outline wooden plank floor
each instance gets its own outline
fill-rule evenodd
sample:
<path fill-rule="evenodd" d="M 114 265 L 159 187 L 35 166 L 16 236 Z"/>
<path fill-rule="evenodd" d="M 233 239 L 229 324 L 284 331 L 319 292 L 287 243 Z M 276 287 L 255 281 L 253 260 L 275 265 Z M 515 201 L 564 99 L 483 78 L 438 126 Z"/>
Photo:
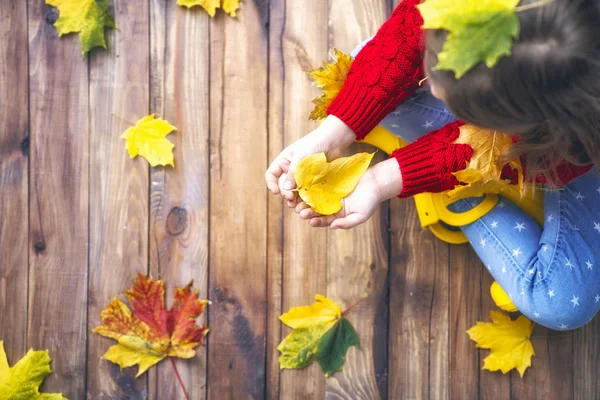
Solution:
<path fill-rule="evenodd" d="M 468 246 L 448 246 L 420 228 L 412 202 L 395 199 L 384 205 L 368 223 L 348 233 L 312 229 L 267 192 L 262 177 L 267 164 L 282 148 L 316 127 L 307 119 L 316 91 L 303 72 L 322 63 L 332 46 L 348 52 L 383 23 L 395 5 L 393 0 L 244 0 L 237 20 L 219 14 L 212 21 L 202 10 L 177 7 L 175 0 L 111 0 L 119 31 L 108 31 L 108 51 L 95 51 L 82 59 L 77 34 L 59 39 L 52 24 L 58 14 L 41 0 L 0 2 L 0 330 L 11 364 L 30 348 L 51 350 L 53 374 L 46 380 L 43 390 L 62 392 L 70 399 L 184 399 L 170 365 L 165 362 L 136 380 L 133 374 L 99 358 L 112 342 L 91 332 L 110 299 L 128 288 L 137 272 L 165 279 L 169 303 L 175 288 L 193 279 L 202 296 L 213 300 L 203 321 L 211 327 L 208 343 L 194 359 L 176 361 L 192 399 L 562 399 L 600 399 L 598 378 L 600 319 L 575 332 L 555 333 L 537 327 L 533 341 L 537 356 L 524 378 L 480 370 L 486 351 L 477 350 L 464 331 L 494 308 L 488 292 L 492 280 Z M 289 331 L 276 318 L 291 307 L 311 303 L 315 293 L 327 295 L 346 307 L 367 293 L 368 299 L 347 316 L 361 337 L 362 350 L 350 349 L 343 372 L 325 380 L 317 364 L 301 371 L 279 371 L 277 345 Z M 114 114 L 133 121 L 154 112 L 179 127 L 168 139 L 175 143 L 176 168 L 150 168 L 143 159 L 130 160 L 119 136 L 127 127 Z"/>

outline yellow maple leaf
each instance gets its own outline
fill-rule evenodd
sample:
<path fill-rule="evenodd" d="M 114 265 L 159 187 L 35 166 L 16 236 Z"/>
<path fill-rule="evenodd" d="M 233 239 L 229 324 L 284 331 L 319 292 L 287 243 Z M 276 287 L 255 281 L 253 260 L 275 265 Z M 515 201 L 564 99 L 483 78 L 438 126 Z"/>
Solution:
<path fill-rule="evenodd" d="M 196 318 L 202 313 L 208 301 L 199 299 L 197 290 L 191 288 L 192 283 L 175 291 L 175 301 L 170 311 L 165 308 L 163 282 L 140 275 L 126 294 L 134 313 L 119 299 L 115 298 L 101 314 L 102 325 L 95 328 L 94 332 L 106 337 L 117 340 L 118 344 L 111 346 L 102 358 L 118 364 L 122 368 L 139 365 L 137 377 L 166 357 L 192 358 L 196 353 L 195 348 L 204 343 L 208 328 L 195 322 Z"/>
<path fill-rule="evenodd" d="M 333 215 L 342 208 L 341 200 L 352 192 L 368 168 L 375 153 L 359 153 L 349 157 L 339 158 L 329 163 L 324 153 L 318 153 L 305 158 L 298 163 L 294 176 L 298 188 L 298 192 L 303 201 L 319 214 L 326 215 Z"/>
<path fill-rule="evenodd" d="M 517 320 L 513 321 L 509 316 L 499 311 L 490 311 L 490 315 L 491 323 L 477 322 L 475 326 L 469 329 L 467 332 L 472 340 L 476 342 L 478 348 L 490 349 L 490 353 L 484 360 L 484 364 L 483 369 L 494 371 L 501 370 L 504 374 L 513 369 L 517 369 L 522 378 L 526 369 L 531 366 L 531 357 L 535 355 L 533 347 L 530 339 L 534 326 L 533 322 L 523 316 L 519 316 Z"/>
<path fill-rule="evenodd" d="M 330 63 L 324 62 L 322 67 L 308 71 L 309 76 L 313 80 L 313 84 L 323 90 L 322 95 L 312 101 L 315 105 L 314 110 L 310 113 L 309 119 L 314 120 L 319 120 L 327 117 L 326 110 L 341 90 L 346 80 L 348 72 L 353 61 L 352 56 L 334 48 L 332 57 L 334 62 Z"/>
<path fill-rule="evenodd" d="M 79 32 L 83 56 L 94 47 L 101 47 L 106 48 L 105 35 L 105 28 L 117 29 L 115 23 L 109 9 L 109 2 L 106 0 L 46 0 L 46 4 L 55 7 L 59 10 L 59 17 L 54 24 L 59 36 L 75 32 Z"/>
<path fill-rule="evenodd" d="M 0 399 L 13 400 L 23 399 L 32 400 L 68 400 L 60 394 L 40 393 L 39 388 L 46 376 L 52 373 L 50 366 L 51 359 L 47 351 L 34 351 L 30 349 L 24 357 L 16 363 L 13 367 L 9 367 L 6 353 L 5 353 L 3 341 L 0 341 Z"/>
<path fill-rule="evenodd" d="M 216 13 L 217 8 L 222 7 L 224 11 L 230 15 L 230 16 L 235 17 L 236 13 L 239 8 L 239 0 L 177 0 L 177 4 L 190 8 L 195 6 L 199 6 L 203 7 L 208 14 L 212 17 L 214 17 Z"/>
<path fill-rule="evenodd" d="M 352 326 L 343 316 L 339 305 L 327 298 L 317 294 L 315 298 L 316 302 L 310 306 L 296 307 L 280 317 L 282 322 L 294 329 L 280 344 L 277 349 L 282 353 L 279 359 L 281 369 L 294 369 L 303 368 L 309 365 L 314 361 L 318 362 L 326 376 L 331 376 L 342 368 L 347 350 L 352 346 L 360 347 L 358 335 Z"/>
<path fill-rule="evenodd" d="M 460 127 L 460 134 L 454 143 L 457 144 L 466 144 L 472 147 L 473 153 L 470 162 L 470 168 L 476 170 L 480 173 L 484 184 L 490 181 L 500 178 L 504 164 L 501 159 L 509 150 L 513 144 L 511 135 L 492 130 L 480 128 L 473 125 L 466 124 Z"/>
<path fill-rule="evenodd" d="M 453 173 L 453 174 L 463 185 L 459 185 L 445 193 L 452 201 L 472 197 L 480 197 L 488 193 L 498 194 L 507 189 L 511 186 L 511 181 L 500 179 L 500 178 L 483 183 L 483 180 L 480 172 L 469 168 L 469 164 L 467 162 L 467 168 L 464 170 Z"/>
<path fill-rule="evenodd" d="M 174 166 L 173 151 L 174 145 L 166 139 L 166 135 L 177 129 L 165 120 L 154 118 L 154 113 L 141 119 L 136 124 L 125 131 L 121 136 L 126 142 L 126 147 L 132 159 L 139 155 L 143 157 L 154 167 L 160 165 L 166 166 L 167 165 Z"/>

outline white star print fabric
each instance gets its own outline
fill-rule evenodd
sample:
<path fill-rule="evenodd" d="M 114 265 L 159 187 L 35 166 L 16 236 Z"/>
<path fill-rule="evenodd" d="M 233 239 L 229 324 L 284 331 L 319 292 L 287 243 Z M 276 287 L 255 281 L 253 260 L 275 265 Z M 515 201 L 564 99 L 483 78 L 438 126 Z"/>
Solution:
<path fill-rule="evenodd" d="M 560 189 L 545 191 L 545 224 L 543 228 L 514 204 L 508 200 L 501 198 L 500 203 L 488 214 L 474 223 L 463 228 L 474 248 L 490 272 L 507 293 L 521 293 L 513 301 L 520 311 L 535 322 L 556 330 L 575 329 L 590 321 L 600 309 L 600 268 L 594 268 L 600 258 L 600 177 L 595 169 Z M 458 202 L 450 207 L 453 211 L 462 212 L 469 210 L 481 200 L 467 199 Z"/>

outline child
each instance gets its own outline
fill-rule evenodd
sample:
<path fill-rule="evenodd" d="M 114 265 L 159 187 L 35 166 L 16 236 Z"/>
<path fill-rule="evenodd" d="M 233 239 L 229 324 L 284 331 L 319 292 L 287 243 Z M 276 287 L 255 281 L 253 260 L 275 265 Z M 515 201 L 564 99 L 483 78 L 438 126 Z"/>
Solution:
<path fill-rule="evenodd" d="M 518 12 L 521 28 L 520 37 L 513 45 L 511 55 L 503 58 L 491 69 L 481 62 L 457 80 L 452 72 L 433 69 L 448 33 L 442 31 L 422 31 L 423 20 L 417 8 L 418 0 L 405 0 L 395 10 L 391 17 L 357 55 L 343 89 L 328 109 L 328 118 L 317 129 L 285 149 L 270 166 L 266 174 L 268 189 L 284 198 L 312 226 L 348 229 L 366 221 L 382 201 L 398 196 L 404 198 L 423 192 L 443 192 L 459 184 L 452 173 L 464 169 L 474 151 L 468 144 L 455 144 L 462 122 L 513 134 L 516 142 L 508 159 L 520 156 L 529 179 L 545 186 L 545 226 L 541 226 L 514 204 L 503 197 L 493 210 L 477 221 L 462 228 L 485 265 L 522 313 L 537 323 L 553 329 L 574 329 L 590 321 L 600 308 L 600 205 L 600 178 L 595 167 L 600 160 L 600 34 L 600 7 L 595 0 L 557 0 Z M 353 141 L 363 139 L 378 123 L 404 137 L 412 144 L 395 151 L 389 159 L 370 168 L 350 195 L 343 202 L 343 209 L 334 216 L 320 216 L 295 197 L 293 175 L 297 162 L 312 153 L 325 152 L 330 160 L 338 157 Z M 459 200 L 451 206 L 454 211 L 465 211 L 477 205 L 480 199 Z M 506 166 L 502 176 L 516 183 L 516 172 Z M 431 91 L 418 87 L 426 72 Z M 526 0 L 519 5 L 534 3 Z"/>

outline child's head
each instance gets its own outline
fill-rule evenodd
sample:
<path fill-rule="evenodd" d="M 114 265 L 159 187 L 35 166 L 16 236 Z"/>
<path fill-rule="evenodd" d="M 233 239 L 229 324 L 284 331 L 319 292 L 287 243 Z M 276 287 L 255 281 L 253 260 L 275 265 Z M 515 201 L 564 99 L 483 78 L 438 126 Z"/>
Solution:
<path fill-rule="evenodd" d="M 511 133 L 521 138 L 512 155 L 527 154 L 530 173 L 544 172 L 562 160 L 578 163 L 596 162 L 600 166 L 600 2 L 593 0 L 555 0 L 545 5 L 518 13 L 521 27 L 520 38 L 513 46 L 511 56 L 502 58 L 495 67 L 489 68 L 481 62 L 459 80 L 455 79 L 452 72 L 433 69 L 437 63 L 437 55 L 441 50 L 447 35 L 445 31 L 438 30 L 428 31 L 425 67 L 429 76 L 429 83 L 434 86 L 435 92 L 461 120 L 480 126 Z M 528 4 L 538 0 L 523 0 L 520 5 Z"/>

